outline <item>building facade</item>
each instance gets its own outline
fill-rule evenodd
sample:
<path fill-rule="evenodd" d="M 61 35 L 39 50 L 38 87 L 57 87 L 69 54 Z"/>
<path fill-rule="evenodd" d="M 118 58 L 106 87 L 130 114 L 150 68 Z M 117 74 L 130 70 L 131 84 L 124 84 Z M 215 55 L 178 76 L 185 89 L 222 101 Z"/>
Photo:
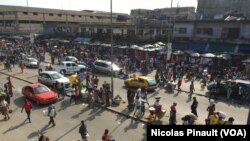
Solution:
<path fill-rule="evenodd" d="M 250 9 L 249 11 L 250 0 L 212 0 L 214 1 L 208 0 L 198 0 L 197 11 L 197 20 L 209 20 L 224 19 L 228 16 L 242 17 L 248 19 L 250 19 Z"/>
<path fill-rule="evenodd" d="M 110 30 L 110 13 L 106 12 L 86 10 L 82 11 L 74 11 L 53 9 L 37 8 L 14 6 L 0 6 L 0 31 L 3 33 L 11 33 L 15 32 L 20 33 L 39 33 L 52 34 L 56 33 L 73 34 L 85 32 L 87 33 L 98 32 L 102 32 L 104 33 Z M 112 19 L 115 28 L 113 32 L 120 34 L 126 34 L 131 26 L 131 21 L 128 14 L 114 13 Z M 103 30 L 98 30 L 101 28 Z"/>

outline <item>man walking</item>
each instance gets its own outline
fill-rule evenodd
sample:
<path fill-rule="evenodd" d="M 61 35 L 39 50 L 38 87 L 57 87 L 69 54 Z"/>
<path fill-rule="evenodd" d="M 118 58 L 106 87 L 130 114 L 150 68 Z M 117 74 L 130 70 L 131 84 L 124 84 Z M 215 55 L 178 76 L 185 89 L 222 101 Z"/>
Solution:
<path fill-rule="evenodd" d="M 50 121 L 49 121 L 48 125 L 52 124 L 53 127 L 56 126 L 54 119 L 54 118 L 56 115 L 55 105 L 53 104 L 51 104 L 48 108 L 48 116 L 50 117 Z"/>
<path fill-rule="evenodd" d="M 27 115 L 27 119 L 29 120 L 29 123 L 31 123 L 30 115 L 31 113 L 32 105 L 28 99 L 26 99 L 25 103 L 24 103 L 21 111 L 22 113 L 24 108 Z"/>
<path fill-rule="evenodd" d="M 193 97 L 193 102 L 191 106 L 191 113 L 192 113 L 198 117 L 197 110 L 198 105 L 198 101 L 197 101 L 196 97 Z"/>
<path fill-rule="evenodd" d="M 87 126 L 82 119 L 81 123 L 81 127 L 80 125 L 79 132 L 81 136 L 82 140 L 83 141 L 87 141 L 88 131 L 87 130 Z"/>

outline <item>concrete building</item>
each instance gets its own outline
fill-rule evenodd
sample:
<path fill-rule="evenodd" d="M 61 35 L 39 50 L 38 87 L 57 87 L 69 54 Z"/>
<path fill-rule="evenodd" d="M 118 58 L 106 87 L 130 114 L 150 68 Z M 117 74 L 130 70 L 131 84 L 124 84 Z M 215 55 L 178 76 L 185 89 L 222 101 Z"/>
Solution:
<path fill-rule="evenodd" d="M 216 19 L 219 20 L 224 19 L 228 16 L 232 16 L 250 19 L 250 9 L 249 11 L 250 0 L 212 0 L 214 1 L 208 0 L 198 0 L 197 11 L 197 19 L 200 20 L 212 20 Z"/>
<path fill-rule="evenodd" d="M 151 10 L 141 9 L 137 9 L 131 10 L 130 16 L 133 23 L 135 24 L 136 28 L 136 35 L 141 39 L 152 39 L 165 37 L 170 36 L 171 39 L 173 30 L 174 22 L 179 20 L 183 20 L 187 21 L 191 20 L 195 20 L 195 8 L 193 7 L 175 7 L 173 8 L 164 8 Z"/>
<path fill-rule="evenodd" d="M 6 6 L 0 5 L 0 31 L 3 33 L 16 33 L 14 32 L 23 33 L 43 33 L 47 34 L 52 33 L 56 33 L 75 34 L 83 32 L 92 33 L 92 32 L 97 33 L 104 33 L 110 31 L 110 12 L 95 11 L 89 10 L 78 11 L 62 10 L 54 9 L 38 8 L 14 6 Z M 118 34 L 126 34 L 129 29 L 131 25 L 131 21 L 128 14 L 124 14 L 118 13 L 114 13 L 113 16 L 114 32 Z"/>

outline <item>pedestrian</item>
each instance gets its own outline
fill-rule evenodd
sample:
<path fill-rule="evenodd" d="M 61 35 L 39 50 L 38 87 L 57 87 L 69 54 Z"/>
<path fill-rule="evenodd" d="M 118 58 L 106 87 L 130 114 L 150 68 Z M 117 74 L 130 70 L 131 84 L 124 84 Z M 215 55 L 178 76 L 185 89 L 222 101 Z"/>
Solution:
<path fill-rule="evenodd" d="M 69 103 L 71 104 L 71 102 L 73 99 L 76 105 L 77 103 L 77 94 L 78 92 L 76 84 L 73 84 L 71 88 L 71 95 Z"/>
<path fill-rule="evenodd" d="M 52 104 L 48 107 L 48 116 L 50 117 L 50 121 L 49 121 L 48 125 L 52 124 L 53 127 L 56 126 L 54 119 L 56 116 L 56 111 L 55 106 L 56 105 Z"/>
<path fill-rule="evenodd" d="M 23 73 L 24 67 L 24 65 L 22 61 L 20 61 L 19 66 L 21 70 L 21 73 Z"/>
<path fill-rule="evenodd" d="M 0 103 L 0 110 L 1 114 L 5 116 L 4 120 L 6 120 L 10 119 L 8 112 L 9 114 L 9 107 L 8 103 L 4 100 L 3 99 Z"/>
<path fill-rule="evenodd" d="M 107 129 L 105 129 L 104 134 L 102 136 L 102 141 L 110 141 L 109 138 L 109 130 Z"/>
<path fill-rule="evenodd" d="M 63 100 L 65 98 L 66 94 L 66 89 L 64 83 L 61 83 L 61 93 Z"/>
<path fill-rule="evenodd" d="M 224 125 L 233 125 L 234 119 L 233 117 L 228 117 L 230 118 L 226 121 L 225 121 Z"/>
<path fill-rule="evenodd" d="M 198 117 L 197 110 L 198 105 L 198 101 L 197 101 L 196 97 L 193 97 L 193 103 L 191 105 L 191 113 L 192 113 L 196 116 Z"/>
<path fill-rule="evenodd" d="M 190 92 L 189 97 L 191 98 L 194 91 L 195 91 L 194 86 L 194 81 L 192 79 L 190 86 Z"/>
<path fill-rule="evenodd" d="M 9 93 L 8 87 L 8 83 L 5 83 L 4 86 L 4 91 L 6 94 L 6 95 L 5 99 L 8 104 L 9 106 L 10 104 L 10 97 L 11 97 Z"/>
<path fill-rule="evenodd" d="M 28 119 L 30 124 L 31 122 L 31 118 L 30 117 L 32 108 L 32 104 L 31 103 L 27 98 L 23 105 L 23 106 L 21 111 L 22 113 L 24 108 L 27 115 L 27 119 L 26 120 Z"/>
<path fill-rule="evenodd" d="M 13 88 L 15 88 L 12 84 L 11 78 L 9 77 L 7 77 L 7 82 L 8 92 L 11 97 L 13 97 Z"/>
<path fill-rule="evenodd" d="M 178 92 L 177 93 L 181 92 L 182 79 L 181 76 L 178 80 L 177 87 L 178 85 Z"/>
<path fill-rule="evenodd" d="M 81 126 L 79 128 L 79 132 L 81 136 L 82 140 L 83 141 L 89 141 L 87 140 L 88 134 L 87 125 L 85 124 L 83 120 L 81 122 Z"/>
<path fill-rule="evenodd" d="M 48 137 L 43 134 L 41 134 L 38 141 L 50 141 L 49 137 Z"/>
<path fill-rule="evenodd" d="M 172 106 L 170 108 L 170 112 L 169 125 L 176 125 L 176 114 L 177 110 L 176 109 L 177 103 L 174 102 Z"/>

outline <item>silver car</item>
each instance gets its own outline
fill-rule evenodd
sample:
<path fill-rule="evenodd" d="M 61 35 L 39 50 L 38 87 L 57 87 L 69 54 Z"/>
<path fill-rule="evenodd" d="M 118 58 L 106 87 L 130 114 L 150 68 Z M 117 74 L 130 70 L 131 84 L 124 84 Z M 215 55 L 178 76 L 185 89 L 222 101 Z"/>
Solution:
<path fill-rule="evenodd" d="M 24 59 L 23 63 L 24 61 L 24 66 L 32 68 L 38 68 L 38 60 L 34 58 L 28 58 Z"/>
<path fill-rule="evenodd" d="M 105 73 L 109 75 L 111 75 L 111 62 L 109 61 L 101 60 L 97 60 L 93 63 L 94 69 L 94 71 L 97 72 L 101 72 Z M 112 65 L 112 66 L 114 74 L 117 74 L 121 69 L 115 64 Z"/>
<path fill-rule="evenodd" d="M 70 82 L 68 78 L 55 71 L 44 71 L 40 73 L 38 77 L 38 82 L 45 84 L 45 85 L 54 86 L 56 82 L 61 83 L 59 84 L 63 83 L 64 85 L 64 86 L 68 87 L 70 84 Z"/>

